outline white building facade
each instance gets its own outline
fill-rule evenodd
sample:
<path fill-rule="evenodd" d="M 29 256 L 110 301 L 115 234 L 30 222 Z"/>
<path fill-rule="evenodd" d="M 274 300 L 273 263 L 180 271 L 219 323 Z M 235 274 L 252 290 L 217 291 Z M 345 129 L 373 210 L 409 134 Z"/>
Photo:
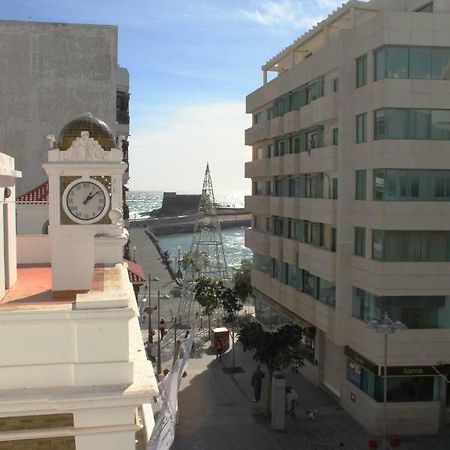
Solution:
<path fill-rule="evenodd" d="M 375 434 L 383 430 L 383 336 L 367 326 L 369 319 L 381 320 L 386 312 L 393 321 L 401 321 L 409 328 L 388 337 L 388 431 L 399 433 L 437 432 L 449 419 L 450 393 L 446 379 L 450 366 L 450 105 L 450 1 L 374 0 L 367 2 L 350 1 L 263 65 L 263 86 L 247 96 L 247 112 L 253 114 L 253 126 L 246 131 L 246 144 L 253 147 L 252 160 L 246 164 L 246 177 L 252 178 L 252 195 L 246 199 L 246 206 L 253 214 L 253 228 L 246 233 L 246 245 L 255 252 L 252 279 L 257 298 L 257 317 L 269 327 L 289 320 L 305 328 L 305 375 L 334 394 L 346 410 Z M 270 71 L 277 75 L 269 81 Z"/>

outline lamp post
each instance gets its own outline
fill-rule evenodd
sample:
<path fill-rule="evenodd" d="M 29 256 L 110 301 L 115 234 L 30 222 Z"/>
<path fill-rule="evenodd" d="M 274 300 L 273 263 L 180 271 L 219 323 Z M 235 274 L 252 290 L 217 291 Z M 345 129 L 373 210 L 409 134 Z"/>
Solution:
<path fill-rule="evenodd" d="M 368 328 L 375 329 L 377 333 L 380 333 L 384 335 L 384 371 L 383 398 L 383 407 L 384 411 L 383 420 L 383 429 L 382 450 L 388 450 L 387 443 L 387 365 L 388 343 L 388 335 L 394 334 L 397 330 L 403 330 L 407 329 L 406 325 L 399 321 L 392 321 L 386 312 L 384 313 L 382 321 L 374 319 L 369 321 L 367 325 Z"/>

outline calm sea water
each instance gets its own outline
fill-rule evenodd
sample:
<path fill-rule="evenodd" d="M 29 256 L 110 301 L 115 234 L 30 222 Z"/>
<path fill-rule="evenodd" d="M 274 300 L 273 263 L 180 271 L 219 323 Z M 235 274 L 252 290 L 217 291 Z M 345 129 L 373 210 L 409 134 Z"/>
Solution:
<path fill-rule="evenodd" d="M 252 252 L 245 247 L 244 236 L 245 228 L 234 228 L 222 230 L 222 236 L 226 260 L 229 267 L 238 267 L 242 258 L 251 258 Z M 144 213 L 161 207 L 162 203 L 163 192 L 155 191 L 130 191 L 128 194 L 128 202 L 130 209 L 130 218 L 143 217 L 138 213 Z M 192 236 L 191 232 L 158 237 L 162 247 L 169 252 L 173 261 L 177 260 L 178 245 L 180 247 L 181 255 L 191 250 Z M 244 196 L 249 194 L 246 192 L 236 192 L 219 193 L 215 193 L 216 202 L 223 206 L 244 207 Z M 192 194 L 192 192 L 177 192 L 180 194 Z"/>

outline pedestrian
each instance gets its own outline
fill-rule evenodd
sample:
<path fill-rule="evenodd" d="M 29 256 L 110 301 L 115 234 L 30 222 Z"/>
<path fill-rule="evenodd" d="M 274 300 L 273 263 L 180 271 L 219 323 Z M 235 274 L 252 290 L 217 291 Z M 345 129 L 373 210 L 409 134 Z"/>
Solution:
<path fill-rule="evenodd" d="M 216 342 L 216 359 L 221 359 L 221 358 L 223 351 L 224 345 L 222 339 L 223 338 L 219 338 Z"/>
<path fill-rule="evenodd" d="M 166 332 L 165 327 L 165 322 L 164 318 L 161 318 L 160 321 L 160 333 L 161 339 L 165 336 Z"/>
<path fill-rule="evenodd" d="M 299 401 L 299 397 L 297 393 L 292 389 L 289 385 L 286 389 L 286 410 L 288 414 L 292 417 L 295 417 L 295 408 Z"/>
<path fill-rule="evenodd" d="M 254 402 L 259 402 L 261 396 L 262 382 L 262 381 L 265 376 L 264 372 L 261 370 L 261 366 L 258 364 L 256 369 L 254 373 L 252 374 L 251 383 L 254 389 Z"/>

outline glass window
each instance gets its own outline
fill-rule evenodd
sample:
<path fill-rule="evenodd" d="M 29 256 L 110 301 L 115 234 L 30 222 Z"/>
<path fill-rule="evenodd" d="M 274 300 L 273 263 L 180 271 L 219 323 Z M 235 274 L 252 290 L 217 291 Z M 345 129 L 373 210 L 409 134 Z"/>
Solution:
<path fill-rule="evenodd" d="M 339 90 L 339 78 L 335 78 L 334 80 L 333 78 L 333 92 L 338 92 Z"/>
<path fill-rule="evenodd" d="M 319 126 L 312 129 L 309 129 L 306 133 L 306 148 L 308 151 L 312 149 L 322 147 L 323 145 L 323 126 Z"/>
<path fill-rule="evenodd" d="M 356 87 L 358 88 L 363 86 L 367 84 L 367 55 L 364 55 L 356 59 Z"/>
<path fill-rule="evenodd" d="M 374 52 L 374 61 L 375 65 L 374 72 L 374 77 L 375 81 L 382 79 L 384 79 L 386 75 L 386 56 L 385 47 L 382 47 Z"/>
<path fill-rule="evenodd" d="M 378 110 L 374 112 L 374 139 L 376 140 L 381 139 L 385 139 L 386 137 L 386 130 L 385 111 L 383 108 L 382 110 Z"/>
<path fill-rule="evenodd" d="M 386 59 L 387 77 L 390 78 L 404 79 L 408 78 L 408 47 L 404 47 L 388 46 L 386 49 Z"/>
<path fill-rule="evenodd" d="M 257 152 L 256 156 L 258 160 L 264 159 L 265 155 L 265 149 L 263 147 L 259 147 L 258 149 L 257 147 Z"/>
<path fill-rule="evenodd" d="M 431 79 L 431 58 L 432 52 L 430 47 L 409 47 L 409 79 Z"/>
<path fill-rule="evenodd" d="M 430 110 L 411 109 L 409 112 L 409 139 L 422 139 L 424 140 L 429 139 L 430 131 Z"/>
<path fill-rule="evenodd" d="M 450 80 L 450 48 L 432 48 L 432 78 L 442 80 Z"/>
<path fill-rule="evenodd" d="M 375 260 L 382 261 L 384 258 L 384 231 L 374 230 L 372 232 L 372 258 Z"/>
<path fill-rule="evenodd" d="M 296 266 L 291 264 L 289 265 L 288 274 L 288 280 L 287 284 L 296 289 L 299 289 L 300 285 L 299 280 L 300 282 L 300 269 Z"/>
<path fill-rule="evenodd" d="M 333 178 L 332 181 L 332 199 L 337 199 L 338 197 L 338 178 Z"/>
<path fill-rule="evenodd" d="M 365 113 L 356 116 L 356 143 L 359 143 L 366 142 L 367 136 L 367 114 Z"/>
<path fill-rule="evenodd" d="M 354 253 L 356 256 L 360 256 L 365 257 L 366 232 L 365 228 L 357 227 L 355 227 L 354 246 Z"/>
<path fill-rule="evenodd" d="M 377 169 L 375 170 L 374 171 L 374 188 L 373 199 L 376 200 L 384 200 L 385 180 L 385 171 L 381 169 Z"/>
<path fill-rule="evenodd" d="M 334 145 L 338 145 L 338 128 L 334 128 L 332 131 L 332 144 Z"/>
<path fill-rule="evenodd" d="M 431 110 L 431 139 L 442 140 L 450 140 L 450 110 Z"/>
<path fill-rule="evenodd" d="M 316 298 L 318 297 L 318 278 L 307 271 L 303 269 L 302 274 L 303 288 L 303 292 L 304 292 Z"/>
<path fill-rule="evenodd" d="M 317 281 L 319 281 L 319 294 L 318 298 L 321 302 L 333 307 L 335 306 L 336 292 L 336 288 L 335 283 L 326 280 L 321 278 Z"/>
<path fill-rule="evenodd" d="M 355 189 L 355 199 L 358 200 L 366 200 L 366 170 L 364 169 L 362 170 L 356 170 L 355 175 L 356 173 L 355 184 L 356 188 Z"/>
<path fill-rule="evenodd" d="M 386 137 L 389 139 L 408 139 L 409 135 L 409 109 L 402 109 L 396 108 L 394 109 L 386 109 Z"/>
<path fill-rule="evenodd" d="M 331 231 L 331 242 L 330 249 L 332 252 L 336 252 L 337 238 L 337 230 L 336 228 L 332 228 Z"/>

